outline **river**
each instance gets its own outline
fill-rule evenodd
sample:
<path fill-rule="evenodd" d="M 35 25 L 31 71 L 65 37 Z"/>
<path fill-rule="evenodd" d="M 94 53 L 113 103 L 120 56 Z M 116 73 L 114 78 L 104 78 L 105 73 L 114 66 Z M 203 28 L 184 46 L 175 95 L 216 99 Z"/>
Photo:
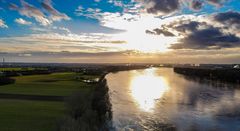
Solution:
<path fill-rule="evenodd" d="M 110 91 L 110 97 L 112 105 L 113 116 L 112 120 L 113 130 L 130 131 L 153 131 L 158 130 L 163 127 L 168 127 L 169 130 L 173 126 L 179 131 L 209 131 L 240 131 L 240 85 L 236 85 L 197 79 L 192 78 L 188 78 L 182 75 L 173 72 L 173 68 L 150 68 L 142 70 L 123 71 L 115 73 L 109 73 L 106 77 Z"/>

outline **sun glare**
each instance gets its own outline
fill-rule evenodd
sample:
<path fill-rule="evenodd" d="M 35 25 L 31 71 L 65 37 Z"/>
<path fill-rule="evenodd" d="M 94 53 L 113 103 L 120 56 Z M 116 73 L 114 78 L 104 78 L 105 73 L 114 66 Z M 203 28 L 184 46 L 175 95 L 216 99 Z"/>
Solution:
<path fill-rule="evenodd" d="M 145 53 L 163 53 L 171 50 L 169 48 L 170 46 L 170 45 L 176 42 L 176 38 L 172 37 L 167 37 L 160 35 L 151 35 L 137 31 L 135 33 L 135 31 L 133 32 L 128 32 L 124 33 L 121 37 L 126 40 L 126 44 L 123 45 L 123 48 L 126 50 L 136 50 Z"/>
<path fill-rule="evenodd" d="M 137 74 L 132 78 L 130 89 L 131 87 L 132 96 L 135 100 L 137 105 L 144 111 L 150 112 L 154 108 L 156 100 L 161 98 L 166 91 L 167 91 L 169 87 L 165 79 L 161 76 L 159 76 L 155 75 L 155 69 L 148 69 L 147 71 L 142 74 Z"/>

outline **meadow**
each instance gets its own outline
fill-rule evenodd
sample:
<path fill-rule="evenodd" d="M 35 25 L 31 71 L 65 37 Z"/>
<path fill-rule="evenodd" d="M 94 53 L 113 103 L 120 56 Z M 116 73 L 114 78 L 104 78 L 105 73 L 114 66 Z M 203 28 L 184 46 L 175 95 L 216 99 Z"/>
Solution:
<path fill-rule="evenodd" d="M 57 130 L 57 126 L 59 122 L 63 119 L 66 114 L 67 107 L 66 106 L 66 101 L 41 100 L 37 100 L 11 99 L 1 98 L 1 95 L 0 96 L 0 130 L 3 131 L 52 131 Z M 69 72 L 64 72 L 62 73 L 55 73 L 44 75 L 33 75 L 12 77 L 16 80 L 15 83 L 6 85 L 0 86 L 0 94 L 6 94 L 24 95 L 53 96 L 60 96 L 65 97 L 72 96 L 76 92 L 80 92 L 85 96 L 93 91 L 95 86 L 91 83 L 84 82 L 84 80 L 94 79 L 100 77 L 96 75 L 85 75 L 81 73 Z M 91 103 L 91 99 L 85 99 L 86 103 Z"/>
<path fill-rule="evenodd" d="M 0 99 L 0 130 L 3 131 L 52 131 L 56 130 L 56 128 L 58 120 L 63 118 L 65 111 L 65 106 L 63 102 L 38 101 L 18 100 L 17 100 Z"/>
<path fill-rule="evenodd" d="M 88 90 L 91 85 L 84 82 L 80 79 L 78 79 L 78 75 L 84 78 L 85 79 L 89 79 L 97 77 L 98 76 L 85 76 L 79 73 L 69 72 L 66 73 L 55 73 L 47 75 L 36 75 L 24 76 L 14 77 L 15 81 L 16 80 L 14 84 L 5 85 L 0 87 L 0 93 L 22 94 L 35 95 L 41 95 L 62 96 L 67 96 L 73 94 L 71 93 L 80 89 L 83 91 Z"/>

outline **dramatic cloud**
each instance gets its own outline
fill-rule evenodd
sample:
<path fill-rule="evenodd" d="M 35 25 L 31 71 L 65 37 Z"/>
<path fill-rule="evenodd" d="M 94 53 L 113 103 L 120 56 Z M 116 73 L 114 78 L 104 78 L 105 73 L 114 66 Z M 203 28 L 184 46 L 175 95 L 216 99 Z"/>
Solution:
<path fill-rule="evenodd" d="M 62 13 L 61 13 L 54 8 L 51 4 L 51 0 L 44 0 L 42 3 L 43 8 L 48 11 L 51 15 L 51 19 L 54 21 L 59 21 L 63 19 L 64 20 L 70 20 L 70 19 L 66 14 Z"/>
<path fill-rule="evenodd" d="M 174 44 L 171 48 L 178 49 L 215 49 L 228 48 L 233 47 L 240 46 L 240 37 L 239 39 L 236 35 L 228 33 L 224 33 L 224 31 L 223 29 L 219 27 L 215 27 L 212 25 L 205 23 L 207 22 L 202 22 L 192 21 L 191 22 L 174 27 L 174 29 L 182 33 L 183 36 L 185 37 L 180 40 L 180 44 Z"/>
<path fill-rule="evenodd" d="M 180 8 L 180 4 L 179 0 L 140 0 L 138 1 L 142 2 L 148 13 L 157 14 L 168 14 L 174 12 Z"/>
<path fill-rule="evenodd" d="M 196 10 L 197 11 L 202 9 L 203 3 L 202 1 L 198 0 L 193 0 L 191 3 L 190 7 L 194 10 Z"/>
<path fill-rule="evenodd" d="M 238 12 L 224 12 L 226 13 L 221 13 L 213 15 L 207 16 L 198 16 L 202 19 L 200 19 L 197 17 L 194 19 L 187 18 L 174 20 L 171 22 L 161 25 L 161 28 L 157 28 L 152 31 L 147 30 L 146 33 L 153 34 L 162 34 L 166 36 L 174 37 L 178 37 L 178 41 L 169 48 L 174 49 L 190 49 L 205 50 L 214 49 L 231 48 L 240 47 L 240 37 L 239 33 L 234 32 L 235 27 L 233 30 L 232 26 L 235 25 L 239 26 L 239 20 L 240 16 Z M 176 34 L 175 36 L 172 34 Z M 219 23 L 221 24 L 216 24 Z"/>
<path fill-rule="evenodd" d="M 213 5 L 217 7 L 221 7 L 227 0 L 135 0 L 139 2 L 140 2 L 145 9 L 146 12 L 151 14 L 160 15 L 167 15 L 176 12 L 181 9 L 186 8 L 188 8 L 188 7 L 186 7 L 186 3 L 189 3 L 189 7 L 191 9 L 197 11 L 201 10 L 204 4 L 209 4 Z"/>
<path fill-rule="evenodd" d="M 21 0 L 22 7 L 18 7 L 18 6 L 14 4 L 10 4 L 10 8 L 9 6 L 10 9 L 19 11 L 20 14 L 24 16 L 26 16 L 30 18 L 33 18 L 42 25 L 45 26 L 50 24 L 53 23 L 49 20 L 47 18 L 39 9 L 28 3 L 23 0 Z"/>
<path fill-rule="evenodd" d="M 19 19 L 15 19 L 15 22 L 19 24 L 26 25 L 31 25 L 32 23 L 21 18 L 17 18 Z"/>
<path fill-rule="evenodd" d="M 239 31 L 240 25 L 240 14 L 239 12 L 230 11 L 226 12 L 220 13 L 213 15 L 212 19 L 215 25 L 219 25 L 223 27 L 227 33 L 228 32 L 229 32 L 236 35 L 236 36 L 240 37 L 240 29 Z"/>
<path fill-rule="evenodd" d="M 0 19 L 0 28 L 8 28 L 8 27 L 2 19 Z"/>
<path fill-rule="evenodd" d="M 182 23 L 181 23 L 173 28 L 175 29 L 175 30 L 182 33 L 186 33 L 190 32 L 191 33 L 198 30 L 199 26 L 207 26 L 205 22 L 200 22 L 202 23 L 195 21 L 187 21 L 187 24 L 186 22 L 185 24 L 186 21 L 181 21 L 179 21 L 184 23 Z"/>
<path fill-rule="evenodd" d="M 180 44 L 176 44 L 172 45 L 171 49 L 215 49 L 228 48 L 240 46 L 240 38 L 232 34 L 226 34 L 222 32 L 221 31 L 219 28 L 217 28 L 210 26 L 209 28 L 203 29 L 192 30 L 192 32 L 184 38 L 180 40 Z"/>
<path fill-rule="evenodd" d="M 18 7 L 18 6 L 12 3 L 9 5 L 9 9 L 18 11 L 21 15 L 26 16 L 30 18 L 33 18 L 42 25 L 45 26 L 52 24 L 53 21 L 68 20 L 70 19 L 67 15 L 59 12 L 51 5 L 51 1 L 50 0 L 46 0 L 43 2 L 42 3 L 43 8 L 49 12 L 50 14 L 50 18 L 44 14 L 41 10 L 30 4 L 23 0 L 21 0 L 21 3 L 22 7 Z"/>
<path fill-rule="evenodd" d="M 161 29 L 157 28 L 152 31 L 146 30 L 146 33 L 149 34 L 161 35 L 168 36 L 176 36 L 174 34 L 168 31 L 166 30 L 168 29 Z"/>
<path fill-rule="evenodd" d="M 237 26 L 239 29 L 240 25 L 240 13 L 238 12 L 229 11 L 229 12 L 220 13 L 216 15 L 215 15 L 214 19 L 219 22 L 229 27 L 230 26 Z"/>

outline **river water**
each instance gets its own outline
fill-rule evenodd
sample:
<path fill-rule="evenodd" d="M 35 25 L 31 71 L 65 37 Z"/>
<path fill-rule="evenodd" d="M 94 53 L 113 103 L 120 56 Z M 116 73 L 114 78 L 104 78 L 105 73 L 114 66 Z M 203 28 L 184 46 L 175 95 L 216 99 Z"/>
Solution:
<path fill-rule="evenodd" d="M 114 129 L 112 130 L 123 131 L 143 131 L 141 130 L 153 131 L 158 130 L 162 127 L 174 127 L 180 131 L 240 131 L 240 85 L 236 85 L 197 79 L 184 77 L 184 76 L 173 72 L 173 68 L 148 68 L 150 69 L 125 71 L 114 73 L 109 73 L 106 77 L 110 91 L 110 96 L 112 105 L 113 117 L 112 122 Z"/>

